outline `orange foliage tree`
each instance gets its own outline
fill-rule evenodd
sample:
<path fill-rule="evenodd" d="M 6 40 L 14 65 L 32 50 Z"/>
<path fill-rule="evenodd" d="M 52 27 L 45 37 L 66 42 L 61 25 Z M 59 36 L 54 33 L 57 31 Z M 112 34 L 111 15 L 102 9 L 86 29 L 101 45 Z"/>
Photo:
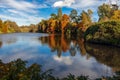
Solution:
<path fill-rule="evenodd" d="M 56 24 L 56 20 L 51 18 L 47 21 L 48 26 L 48 30 L 47 28 L 48 32 L 49 32 L 53 33 L 55 29 Z"/>
<path fill-rule="evenodd" d="M 3 24 L 1 18 L 0 20 L 0 32 L 2 32 L 2 30 Z"/>
<path fill-rule="evenodd" d="M 64 14 L 62 17 L 61 23 L 62 33 L 64 32 L 64 28 L 67 26 L 70 21 L 70 19 L 68 15 Z"/>
<path fill-rule="evenodd" d="M 4 23 L 2 28 L 2 32 L 5 33 L 9 32 L 8 31 L 8 26 L 10 26 L 6 23 Z"/>

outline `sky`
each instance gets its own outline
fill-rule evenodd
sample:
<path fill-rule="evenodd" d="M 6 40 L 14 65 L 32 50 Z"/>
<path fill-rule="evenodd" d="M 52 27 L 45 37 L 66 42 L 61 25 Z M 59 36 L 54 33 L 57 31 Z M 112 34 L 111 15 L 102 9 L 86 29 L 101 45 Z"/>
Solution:
<path fill-rule="evenodd" d="M 62 8 L 63 14 L 67 14 L 69 15 L 71 10 L 74 9 L 76 9 L 78 12 L 78 16 L 82 10 L 92 9 L 94 13 L 93 15 L 93 19 L 96 20 L 98 18 L 97 11 L 97 7 L 102 4 L 104 3 L 108 3 L 108 0 L 0 0 L 0 18 L 5 21 L 6 20 L 8 20 L 15 21 L 19 26 L 24 25 L 36 24 L 40 22 L 43 19 L 47 19 L 49 18 L 51 13 L 57 13 L 58 8 Z M 114 1 L 116 0 L 112 0 Z"/>

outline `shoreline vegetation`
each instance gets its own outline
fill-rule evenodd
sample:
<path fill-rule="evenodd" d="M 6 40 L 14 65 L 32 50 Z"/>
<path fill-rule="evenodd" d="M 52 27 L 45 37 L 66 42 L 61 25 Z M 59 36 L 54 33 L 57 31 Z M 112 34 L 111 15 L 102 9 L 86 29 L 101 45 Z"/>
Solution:
<path fill-rule="evenodd" d="M 89 27 L 86 31 L 84 35 L 85 39 L 84 37 L 85 41 L 93 43 L 97 43 L 102 44 L 111 45 L 115 46 L 120 47 L 120 21 L 116 21 L 112 20 L 112 21 L 103 22 L 99 23 L 97 23 Z"/>
<path fill-rule="evenodd" d="M 21 33 L 25 32 L 38 33 L 60 34 L 67 36 L 76 37 L 82 37 L 84 38 L 83 42 L 102 44 L 115 46 L 120 47 L 120 10 L 107 4 L 103 4 L 99 6 L 97 12 L 99 17 L 98 22 L 93 22 L 92 18 L 93 14 L 93 12 L 90 8 L 86 11 L 83 10 L 79 15 L 77 11 L 78 10 L 73 9 L 70 13 L 69 15 L 65 14 L 62 13 L 62 8 L 59 8 L 57 14 L 53 13 L 51 14 L 49 19 L 45 20 L 40 20 L 42 21 L 37 24 L 32 24 L 28 26 L 19 26 L 14 22 L 9 20 L 5 21 L 2 21 L 0 18 L 0 34 L 7 33 Z M 77 76 L 70 74 L 67 76 L 61 79 L 52 75 L 52 69 L 46 71 L 42 71 L 42 66 L 38 64 L 35 63 L 29 66 L 25 66 L 28 64 L 26 64 L 27 62 L 20 59 L 17 59 L 17 60 L 9 62 L 10 63 L 3 63 L 1 59 L 0 62 L 0 80 L 92 80 L 88 77 L 90 76 L 85 76 L 83 75 Z M 108 57 L 111 55 L 113 57 L 111 52 L 109 52 L 109 47 L 108 49 L 109 55 L 104 53 L 106 52 L 105 51 L 102 46 L 100 49 L 96 47 L 98 46 L 90 47 L 91 45 L 88 46 L 84 46 L 87 48 L 87 52 L 96 57 L 96 60 L 97 58 L 99 62 L 103 62 L 107 59 L 109 58 L 109 61 L 105 63 L 107 63 L 107 65 L 113 66 L 118 65 L 117 67 L 119 67 L 120 64 L 118 64 L 119 62 L 119 58 L 115 59 L 117 58 L 112 59 Z M 120 80 L 120 73 L 119 71 L 113 76 L 107 76 L 95 79 L 96 80 Z M 109 63 L 109 62 L 113 62 L 114 64 Z M 99 49 L 102 52 L 98 52 Z M 114 55 L 117 56 L 118 56 L 118 54 Z M 101 55 L 100 57 L 97 55 Z M 1 45 L 3 44 L 1 43 L 0 43 Z M 105 57 L 102 56 L 105 55 Z M 102 53 L 103 55 L 100 54 Z M 116 59 L 116 63 L 115 61 Z"/>
<path fill-rule="evenodd" d="M 54 70 L 51 69 L 46 71 L 42 71 L 42 66 L 36 63 L 31 64 L 30 66 L 26 66 L 27 61 L 24 61 L 20 59 L 18 59 L 13 61 L 12 61 L 8 63 L 3 63 L 0 59 L 0 80 L 92 80 L 88 77 L 90 76 L 86 76 L 82 75 L 76 77 L 75 75 L 69 74 L 67 74 L 69 75 L 63 78 L 59 78 L 52 75 L 52 71 Z M 95 80 L 119 80 L 120 78 L 120 72 L 116 72 L 116 74 L 111 77 L 107 76 L 107 77 L 105 76 L 104 78 L 104 76 L 100 78 L 96 78 Z"/>
<path fill-rule="evenodd" d="M 97 11 L 99 18 L 98 22 L 93 22 L 92 18 L 93 16 L 93 11 L 90 9 L 89 9 L 86 11 L 83 10 L 79 15 L 77 11 L 78 10 L 73 9 L 70 13 L 69 15 L 65 14 L 62 13 L 62 8 L 59 8 L 57 14 L 53 13 L 51 14 L 49 19 L 45 20 L 40 20 L 42 21 L 37 24 L 32 24 L 28 26 L 18 26 L 16 23 L 9 20 L 5 21 L 0 20 L 0 33 L 6 33 L 21 32 L 25 32 L 44 33 L 61 34 L 73 36 L 80 36 L 84 37 L 85 41 L 88 42 L 103 44 L 112 45 L 120 47 L 120 11 L 117 5 L 111 6 L 107 4 L 103 4 L 99 6 Z"/>

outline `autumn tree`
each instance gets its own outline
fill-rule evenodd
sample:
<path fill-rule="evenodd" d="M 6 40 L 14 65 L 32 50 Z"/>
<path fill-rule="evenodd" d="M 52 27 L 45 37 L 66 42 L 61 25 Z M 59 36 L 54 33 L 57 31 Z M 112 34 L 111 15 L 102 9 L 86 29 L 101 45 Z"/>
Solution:
<path fill-rule="evenodd" d="M 64 32 L 64 28 L 68 26 L 67 25 L 70 21 L 70 19 L 68 15 L 64 14 L 62 17 L 61 26 L 62 30 L 62 34 Z"/>
<path fill-rule="evenodd" d="M 86 11 L 82 11 L 81 15 L 80 18 L 81 16 L 81 21 L 87 24 L 93 23 L 92 22 L 91 18 L 93 13 L 92 10 L 89 9 L 86 13 Z"/>
<path fill-rule="evenodd" d="M 1 19 L 0 21 L 0 31 L 5 33 L 16 32 L 21 32 L 19 26 L 16 24 L 17 23 L 9 20 L 7 20 L 3 22 L 2 21 Z"/>
<path fill-rule="evenodd" d="M 8 25 L 9 27 L 8 23 L 4 22 L 3 24 L 2 31 L 3 33 L 7 33 L 8 31 Z"/>
<path fill-rule="evenodd" d="M 53 13 L 49 16 L 52 16 L 47 20 L 46 21 L 42 20 L 39 24 L 38 27 L 39 25 L 39 31 L 42 32 L 55 33 L 53 32 L 58 33 L 62 32 L 61 31 L 61 27 L 62 13 L 62 9 L 60 8 L 59 7 L 57 15 L 54 13 Z"/>
<path fill-rule="evenodd" d="M 2 32 L 3 23 L 1 19 L 0 20 L 0 32 Z"/>
<path fill-rule="evenodd" d="M 47 20 L 48 27 L 48 31 L 52 33 L 55 33 L 53 32 L 57 33 L 61 33 L 61 29 L 62 31 L 61 27 L 62 15 L 62 9 L 60 8 L 59 7 L 57 15 L 53 13 L 51 14 L 51 18 L 49 18 L 48 22 Z"/>
<path fill-rule="evenodd" d="M 120 10 L 115 10 L 117 11 L 114 11 L 112 16 L 111 17 L 112 20 L 120 20 Z"/>
<path fill-rule="evenodd" d="M 56 23 L 54 31 L 55 29 L 55 33 L 61 33 L 62 29 L 61 28 L 61 21 L 57 20 L 56 19 Z"/>
<path fill-rule="evenodd" d="M 54 33 L 57 22 L 57 20 L 52 18 L 51 18 L 47 21 L 48 29 L 47 27 L 48 32 Z"/>
<path fill-rule="evenodd" d="M 82 31 L 85 31 L 89 26 L 92 22 L 91 18 L 93 13 L 92 10 L 89 9 L 86 13 L 86 11 L 82 11 L 81 16 L 80 14 L 81 19 L 80 24 L 79 22 L 78 27 L 80 27 Z"/>
<path fill-rule="evenodd" d="M 8 20 L 3 23 L 6 23 L 8 26 L 8 32 L 20 32 L 20 29 L 16 23 L 17 22 L 15 22 Z"/>

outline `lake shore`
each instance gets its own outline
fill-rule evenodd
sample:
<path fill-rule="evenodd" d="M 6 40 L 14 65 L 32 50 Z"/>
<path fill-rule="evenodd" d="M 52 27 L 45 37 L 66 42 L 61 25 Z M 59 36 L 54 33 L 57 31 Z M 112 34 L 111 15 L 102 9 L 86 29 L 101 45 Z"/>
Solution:
<path fill-rule="evenodd" d="M 95 43 L 108 45 L 112 45 L 115 46 L 120 47 L 120 21 L 106 21 L 108 22 L 97 23 L 89 27 L 85 33 L 84 36 L 86 42 Z"/>

